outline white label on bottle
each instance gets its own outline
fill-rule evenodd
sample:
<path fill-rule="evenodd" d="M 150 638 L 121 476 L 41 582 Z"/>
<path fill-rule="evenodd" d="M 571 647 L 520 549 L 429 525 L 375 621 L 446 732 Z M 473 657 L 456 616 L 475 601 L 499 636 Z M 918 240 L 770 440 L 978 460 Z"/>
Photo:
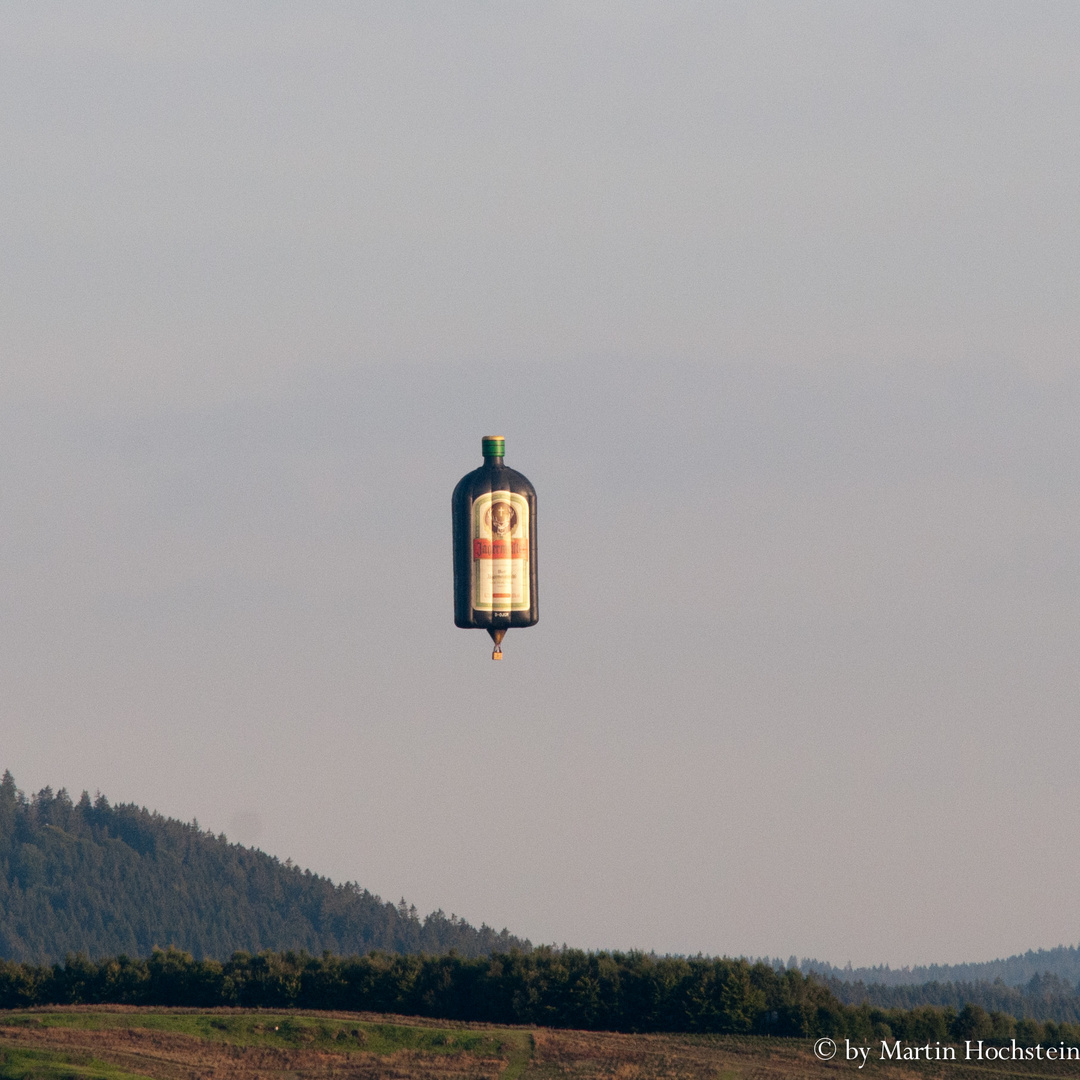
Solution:
<path fill-rule="evenodd" d="M 513 611 L 529 610 L 531 602 L 529 579 L 529 507 L 525 497 L 509 491 L 494 491 L 480 496 L 472 502 L 473 582 L 473 607 L 477 610 L 508 614 Z"/>

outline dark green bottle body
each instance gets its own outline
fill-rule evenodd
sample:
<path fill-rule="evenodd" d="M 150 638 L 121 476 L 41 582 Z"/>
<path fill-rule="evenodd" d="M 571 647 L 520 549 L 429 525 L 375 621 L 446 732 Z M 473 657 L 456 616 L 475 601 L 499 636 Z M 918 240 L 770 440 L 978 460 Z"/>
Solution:
<path fill-rule="evenodd" d="M 463 477 L 454 490 L 452 501 L 455 624 L 459 627 L 495 631 L 535 625 L 538 618 L 536 492 L 526 477 L 503 464 L 502 456 L 486 456 L 484 465 Z"/>

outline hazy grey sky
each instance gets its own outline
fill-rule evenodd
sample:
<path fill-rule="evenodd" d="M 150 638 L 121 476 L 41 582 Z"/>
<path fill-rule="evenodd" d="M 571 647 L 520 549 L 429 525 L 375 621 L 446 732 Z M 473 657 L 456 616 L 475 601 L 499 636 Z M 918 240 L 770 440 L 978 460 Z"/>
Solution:
<path fill-rule="evenodd" d="M 548 942 L 694 952 L 811 955 L 837 962 L 960 962 L 1076 940 L 1080 913 L 1080 563 L 1080 7 L 1072 3 L 737 3 L 331 4 L 3 4 L 0 18 L 0 761 L 23 787 L 87 788 L 200 823 L 334 877 Z M 507 636 L 505 662 L 492 665 L 486 636 L 453 628 L 448 497 L 490 430 L 508 436 L 508 457 L 539 489 L 541 624 Z"/>

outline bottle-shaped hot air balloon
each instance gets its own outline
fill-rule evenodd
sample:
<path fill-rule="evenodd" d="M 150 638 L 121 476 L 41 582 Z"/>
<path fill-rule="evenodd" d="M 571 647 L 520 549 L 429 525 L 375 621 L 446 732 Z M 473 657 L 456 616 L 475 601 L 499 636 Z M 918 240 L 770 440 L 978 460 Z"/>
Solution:
<path fill-rule="evenodd" d="M 483 465 L 461 479 L 452 496 L 454 565 L 455 622 L 458 627 L 487 629 L 495 644 L 493 659 L 502 659 L 501 642 L 508 628 L 531 626 L 538 622 L 536 514 L 536 491 L 526 477 L 504 465 L 505 438 L 485 435 L 482 440 Z"/>

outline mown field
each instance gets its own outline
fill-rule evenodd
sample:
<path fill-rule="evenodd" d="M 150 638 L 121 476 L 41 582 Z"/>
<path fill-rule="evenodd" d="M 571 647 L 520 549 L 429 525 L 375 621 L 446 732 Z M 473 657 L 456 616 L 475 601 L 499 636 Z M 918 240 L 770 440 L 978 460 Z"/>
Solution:
<path fill-rule="evenodd" d="M 356 1013 L 309 1013 L 289 1011 L 211 1010 L 88 1006 L 47 1008 L 0 1013 L 0 1080 L 194 1080 L 200 1078 L 251 1080 L 303 1080 L 307 1078 L 378 1078 L 384 1080 L 463 1080 L 468 1077 L 504 1080 L 585 1080 L 596 1077 L 623 1080 L 679 1080 L 698 1077 L 719 1080 L 787 1080 L 864 1075 L 895 1078 L 1080 1077 L 1080 1064 L 1042 1062 L 906 1064 L 871 1060 L 861 1072 L 845 1061 L 816 1061 L 810 1040 L 728 1036 L 641 1035 L 453 1024 L 412 1018 Z"/>

